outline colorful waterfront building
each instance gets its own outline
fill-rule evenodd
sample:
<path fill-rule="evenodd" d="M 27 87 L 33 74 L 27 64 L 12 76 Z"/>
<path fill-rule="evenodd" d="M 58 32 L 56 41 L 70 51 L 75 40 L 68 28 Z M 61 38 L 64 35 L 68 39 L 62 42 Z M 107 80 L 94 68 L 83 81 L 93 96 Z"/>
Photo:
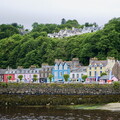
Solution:
<path fill-rule="evenodd" d="M 49 81 L 48 78 L 51 73 L 52 75 L 52 69 L 55 67 L 53 66 L 48 65 L 48 63 L 43 63 L 40 71 L 40 82 L 44 82 L 45 83 Z"/>
<path fill-rule="evenodd" d="M 107 76 L 110 72 L 111 70 L 112 72 L 112 69 L 115 63 L 115 61 L 114 57 L 108 57 L 107 60 L 99 60 L 96 58 L 91 58 L 89 64 L 88 68 L 87 69 L 87 74 L 89 77 L 94 79 L 95 78 L 97 77 L 95 76 L 100 77 L 101 73 L 104 73 L 102 72 L 107 73 Z"/>
<path fill-rule="evenodd" d="M 26 69 L 21 67 L 20 65 L 17 69 L 14 69 L 10 68 L 4 69 L 4 73 L 2 74 L 3 76 L 3 81 L 5 82 L 20 82 L 20 81 L 19 77 L 17 76 L 22 75 L 23 77 L 21 81 L 24 82 L 29 83 L 27 82 L 32 82 L 34 77 L 32 76 L 37 75 L 37 82 L 39 82 L 40 76 L 40 70 L 42 69 L 38 68 L 34 67 L 36 66 L 31 66 L 31 67 Z M 8 76 L 11 76 L 11 79 L 8 81 Z"/>
<path fill-rule="evenodd" d="M 13 71 L 15 75 L 15 79 L 16 81 L 20 81 L 18 77 L 20 75 L 22 75 L 23 76 L 22 81 L 24 82 L 28 82 L 26 83 L 31 82 L 35 79 L 33 79 L 35 74 L 36 76 L 37 74 L 37 81 L 35 82 L 39 82 L 40 76 L 39 72 L 40 73 L 41 68 L 36 68 L 36 66 L 32 66 L 29 68 L 25 68 L 27 69 L 20 67 L 16 68 L 18 69 L 13 69 Z"/>
<path fill-rule="evenodd" d="M 12 71 L 12 69 L 8 67 L 7 69 L 4 69 L 3 78 L 3 82 L 8 82 L 16 80 L 15 79 L 15 75 Z M 11 79 L 9 81 L 8 76 L 11 76 Z"/>
<path fill-rule="evenodd" d="M 87 66 L 81 66 L 73 68 L 70 70 L 70 77 L 71 81 L 82 81 L 82 77 L 83 75 L 87 75 Z"/>
<path fill-rule="evenodd" d="M 66 74 L 70 75 L 70 66 L 67 64 L 68 63 L 60 59 L 56 59 L 55 62 L 54 68 L 52 69 L 52 73 L 54 77 L 53 78 L 53 82 L 58 82 L 62 81 L 63 83 L 64 80 L 64 76 L 63 78 L 64 74 Z"/>

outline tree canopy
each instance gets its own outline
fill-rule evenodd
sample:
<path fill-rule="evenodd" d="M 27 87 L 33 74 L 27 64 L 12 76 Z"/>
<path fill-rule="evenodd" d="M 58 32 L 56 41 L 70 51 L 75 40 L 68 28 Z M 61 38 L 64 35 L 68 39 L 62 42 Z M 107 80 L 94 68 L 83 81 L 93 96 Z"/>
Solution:
<path fill-rule="evenodd" d="M 32 31 L 27 34 L 23 35 L 18 34 L 17 28 L 13 28 L 15 25 L 14 26 L 10 25 L 0 25 L 0 68 L 5 68 L 9 66 L 13 68 L 17 68 L 17 66 L 22 66 L 26 68 L 34 64 L 40 67 L 42 63 L 44 63 L 45 62 L 51 64 L 49 65 L 53 65 L 56 58 L 66 60 L 71 60 L 71 59 L 76 57 L 80 59 L 80 62 L 84 65 L 88 65 L 89 61 L 90 58 L 95 57 L 99 58 L 100 59 L 105 59 L 110 56 L 120 60 L 120 18 L 115 18 L 111 20 L 104 26 L 104 28 L 103 29 L 96 32 L 83 34 L 81 35 L 63 38 L 64 39 L 50 38 L 47 37 L 47 33 L 51 33 L 65 27 L 65 26 L 62 25 L 74 24 L 71 26 L 74 27 L 74 25 L 78 25 L 78 22 L 75 20 L 70 21 L 70 20 L 66 21 L 66 23 L 61 25 L 51 24 L 36 24 L 32 30 Z"/>

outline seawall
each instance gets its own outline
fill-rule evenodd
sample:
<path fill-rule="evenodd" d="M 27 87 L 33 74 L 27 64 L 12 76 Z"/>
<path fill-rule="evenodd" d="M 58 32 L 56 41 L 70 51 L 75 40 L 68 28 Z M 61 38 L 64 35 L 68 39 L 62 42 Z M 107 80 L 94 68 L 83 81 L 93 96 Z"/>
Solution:
<path fill-rule="evenodd" d="M 116 102 L 120 101 L 120 84 L 114 85 L 115 84 L 108 85 L 90 84 L 84 85 L 86 84 L 52 84 L 54 83 L 48 84 L 36 84 L 10 83 L 6 85 L 5 83 L 0 83 L 0 105 L 59 105 L 78 104 L 96 104 L 103 103 Z"/>

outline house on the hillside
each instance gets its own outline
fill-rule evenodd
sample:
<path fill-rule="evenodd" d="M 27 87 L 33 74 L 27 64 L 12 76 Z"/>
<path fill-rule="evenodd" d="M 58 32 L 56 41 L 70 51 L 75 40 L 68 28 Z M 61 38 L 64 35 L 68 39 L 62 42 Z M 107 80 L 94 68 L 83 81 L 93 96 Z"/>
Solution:
<path fill-rule="evenodd" d="M 83 26 L 85 27 L 78 29 L 80 28 L 74 28 L 73 26 L 72 30 L 69 29 L 61 30 L 57 33 L 53 33 L 51 35 L 49 32 L 48 37 L 55 38 L 61 38 L 68 37 L 76 35 L 81 35 L 81 34 L 95 32 L 102 29 L 104 27 L 97 27 L 93 26 L 87 27 Z"/>

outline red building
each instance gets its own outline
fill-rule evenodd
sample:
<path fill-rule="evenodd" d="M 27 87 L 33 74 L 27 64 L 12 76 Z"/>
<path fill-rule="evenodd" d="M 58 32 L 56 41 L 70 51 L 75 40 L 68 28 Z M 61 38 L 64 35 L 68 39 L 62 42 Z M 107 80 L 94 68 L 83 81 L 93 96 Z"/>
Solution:
<path fill-rule="evenodd" d="M 4 80 L 4 82 L 8 82 L 8 76 L 11 76 L 11 80 L 10 78 L 11 82 L 13 80 L 15 80 L 15 74 L 4 74 L 4 78 L 3 76 Z"/>

